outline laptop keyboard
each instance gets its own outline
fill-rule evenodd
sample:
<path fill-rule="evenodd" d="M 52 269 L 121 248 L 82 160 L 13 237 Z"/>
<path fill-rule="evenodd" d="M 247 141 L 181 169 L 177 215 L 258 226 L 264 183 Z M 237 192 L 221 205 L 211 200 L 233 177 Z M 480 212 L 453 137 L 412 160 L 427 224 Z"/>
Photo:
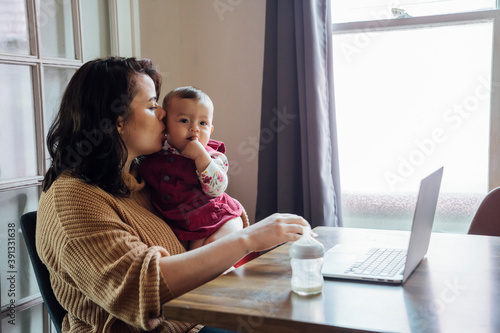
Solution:
<path fill-rule="evenodd" d="M 384 277 L 391 277 L 398 273 L 404 265 L 406 261 L 406 250 L 402 249 L 380 248 L 372 248 L 362 257 L 345 271 L 345 273 L 350 273 L 362 275 L 370 275 Z"/>

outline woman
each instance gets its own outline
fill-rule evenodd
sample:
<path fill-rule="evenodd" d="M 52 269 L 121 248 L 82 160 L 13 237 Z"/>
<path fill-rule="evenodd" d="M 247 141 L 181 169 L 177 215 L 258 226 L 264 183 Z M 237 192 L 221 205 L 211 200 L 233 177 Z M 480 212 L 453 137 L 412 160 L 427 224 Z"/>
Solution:
<path fill-rule="evenodd" d="M 201 248 L 187 252 L 164 221 L 157 216 L 151 205 L 147 186 L 137 177 L 138 158 L 161 150 L 164 134 L 164 123 L 165 112 L 157 103 L 162 80 L 149 61 L 123 58 L 107 58 L 88 62 L 77 71 L 66 88 L 57 117 L 49 130 L 47 141 L 52 162 L 44 180 L 43 190 L 38 209 L 37 232 L 37 248 L 41 258 L 50 271 L 52 288 L 60 303 L 68 312 L 63 323 L 63 332 L 136 332 L 142 330 L 151 330 L 155 332 L 197 332 L 202 326 L 166 320 L 161 315 L 162 304 L 218 276 L 249 252 L 263 250 L 283 242 L 297 240 L 307 222 L 298 216 L 276 214 Z"/>

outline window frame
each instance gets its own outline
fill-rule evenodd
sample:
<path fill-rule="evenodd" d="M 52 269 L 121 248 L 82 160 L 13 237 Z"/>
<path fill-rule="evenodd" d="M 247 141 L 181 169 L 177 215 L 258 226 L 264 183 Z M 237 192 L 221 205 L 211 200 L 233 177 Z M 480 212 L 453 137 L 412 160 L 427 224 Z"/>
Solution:
<path fill-rule="evenodd" d="M 44 102 L 43 98 L 44 86 L 44 66 L 78 69 L 83 63 L 81 20 L 80 0 L 69 0 L 72 10 L 73 34 L 75 59 L 43 57 L 40 52 L 40 29 L 38 23 L 38 14 L 40 10 L 36 0 L 26 0 L 27 21 L 29 36 L 30 55 L 6 53 L 0 53 L 0 64 L 27 66 L 31 67 L 34 110 L 35 130 L 37 157 L 37 175 L 26 177 L 0 181 L 0 192 L 6 192 L 25 188 L 38 187 L 39 195 L 41 192 L 41 186 L 46 169 L 44 161 L 46 157 L 46 148 L 43 118 L 44 112 Z M 43 303 L 43 300 L 40 293 L 35 293 L 24 298 L 16 303 L 16 312 L 25 311 Z M 43 308 L 43 332 L 51 332 L 51 320 L 45 305 Z M 7 316 L 8 311 L 7 306 L 2 306 L 0 316 L 0 320 L 4 320 Z"/>
<path fill-rule="evenodd" d="M 489 164 L 488 169 L 488 191 L 500 186 L 500 154 L 498 154 L 500 147 L 500 89 L 495 89 L 495 86 L 500 86 L 500 9 L 492 9 L 492 10 L 437 15 L 403 18 L 350 22 L 332 23 L 332 34 L 335 35 L 349 33 L 367 33 L 381 31 L 389 31 L 401 29 L 411 29 L 421 27 L 430 27 L 491 20 L 493 24 L 492 57 L 491 81 L 490 120 Z M 497 1 L 497 8 L 499 7 L 499 1 Z"/>
<path fill-rule="evenodd" d="M 45 67 L 77 69 L 87 61 L 84 49 L 82 14 L 84 8 L 82 0 L 64 0 L 63 4 L 71 3 L 71 12 L 73 32 L 73 43 L 75 55 L 74 59 L 47 57 L 41 55 L 40 45 L 41 41 L 38 13 L 44 14 L 37 4 L 37 0 L 25 0 L 26 7 L 30 54 L 0 53 L 0 64 L 5 64 L 25 66 L 30 66 L 31 70 L 33 86 L 32 86 L 34 109 L 35 133 L 37 156 L 37 175 L 0 181 L 0 194 L 26 188 L 36 188 L 39 196 L 42 191 L 42 183 L 47 167 L 45 162 L 47 149 L 45 140 L 44 107 L 44 94 L 46 90 L 44 77 Z M 109 23 L 109 37 L 110 55 L 106 50 L 96 56 L 111 56 L 109 55 L 140 58 L 139 0 L 120 1 L 116 0 L 105 0 L 105 4 L 108 8 L 107 18 Z M 16 311 L 22 311 L 30 309 L 44 303 L 40 293 L 35 293 L 24 298 L 16 303 Z M 43 332 L 50 332 L 54 330 L 47 310 L 44 305 L 43 310 Z M 3 306 L 0 313 L 0 320 L 6 319 L 8 312 L 7 306 Z M 63 1 L 57 1 L 58 5 Z"/>
<path fill-rule="evenodd" d="M 26 0 L 27 20 L 30 35 L 33 34 L 33 38 L 30 38 L 30 55 L 20 55 L 5 53 L 0 53 L 0 63 L 5 64 L 25 66 L 30 66 L 33 80 L 33 88 L 37 152 L 37 175 L 35 176 L 13 179 L 12 180 L 0 181 L 0 192 L 28 187 L 41 185 L 45 171 L 45 148 L 43 116 L 44 110 L 43 97 L 44 87 L 43 70 L 45 65 L 56 67 L 60 67 L 78 69 L 83 63 L 81 24 L 80 7 L 80 0 L 70 0 L 72 8 L 73 32 L 75 59 L 58 58 L 42 57 L 40 51 L 40 30 L 38 23 L 37 15 L 40 10 L 36 4 L 36 0 Z"/>

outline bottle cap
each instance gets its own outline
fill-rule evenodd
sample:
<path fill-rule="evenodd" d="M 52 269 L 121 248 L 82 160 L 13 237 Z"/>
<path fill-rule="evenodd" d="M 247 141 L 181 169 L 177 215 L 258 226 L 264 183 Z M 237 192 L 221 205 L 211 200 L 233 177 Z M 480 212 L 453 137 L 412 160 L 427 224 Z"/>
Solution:
<path fill-rule="evenodd" d="M 299 259 L 311 259 L 322 258 L 324 254 L 324 246 L 311 236 L 311 228 L 307 227 L 304 229 L 302 237 L 298 240 L 293 243 L 290 248 L 289 253 L 292 258 Z"/>

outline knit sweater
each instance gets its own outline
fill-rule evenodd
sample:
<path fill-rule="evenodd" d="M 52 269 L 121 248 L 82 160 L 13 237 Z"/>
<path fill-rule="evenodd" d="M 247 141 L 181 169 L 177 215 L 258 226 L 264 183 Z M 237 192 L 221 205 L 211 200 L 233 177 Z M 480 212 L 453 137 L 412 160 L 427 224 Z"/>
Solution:
<path fill-rule="evenodd" d="M 138 332 L 142 331 L 163 332 L 198 332 L 203 326 L 164 319 L 162 315 L 162 305 L 176 296 L 170 290 L 160 270 L 159 258 L 184 252 L 184 248 L 164 221 L 155 214 L 150 202 L 150 197 L 144 182 L 138 183 L 134 177 L 127 173 L 123 177 L 132 194 L 126 198 L 114 196 L 97 187 L 65 174 L 61 175 L 40 198 L 37 217 L 36 246 L 40 257 L 50 272 L 51 284 L 57 299 L 68 312 L 63 322 L 63 332 Z"/>

